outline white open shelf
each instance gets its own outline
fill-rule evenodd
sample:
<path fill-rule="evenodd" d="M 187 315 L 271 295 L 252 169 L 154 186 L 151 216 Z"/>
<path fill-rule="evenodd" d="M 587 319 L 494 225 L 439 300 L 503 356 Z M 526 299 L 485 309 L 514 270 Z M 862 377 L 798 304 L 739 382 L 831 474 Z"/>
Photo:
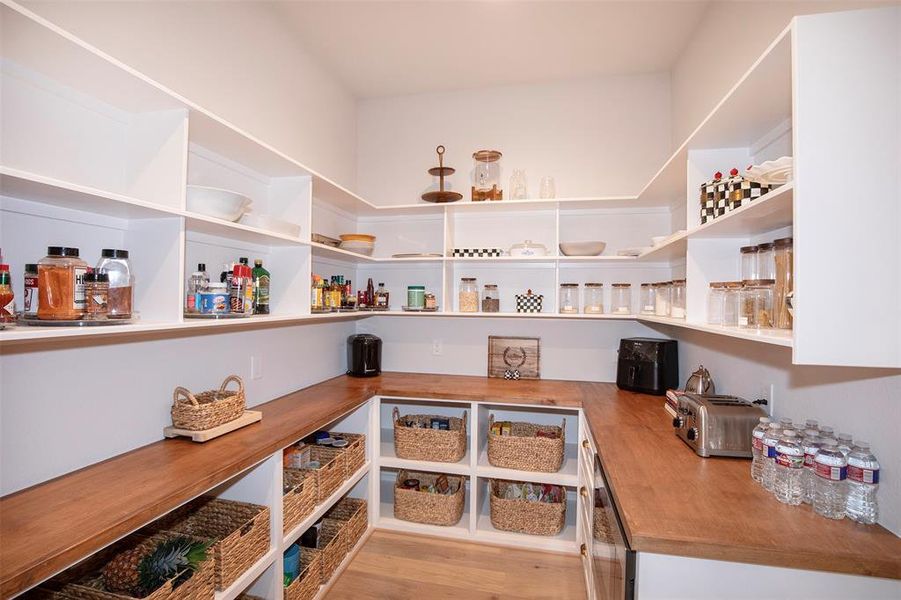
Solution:
<path fill-rule="evenodd" d="M 483 449 L 480 453 L 476 469 L 477 476 L 481 478 L 489 478 L 504 479 L 569 486 L 574 487 L 578 485 L 579 477 L 579 464 L 577 444 L 566 444 L 563 465 L 559 471 L 553 473 L 519 470 L 492 466 L 488 460 L 487 449 Z"/>
<path fill-rule="evenodd" d="M 693 322 L 680 319 L 647 315 L 640 315 L 636 318 L 642 322 L 658 324 L 694 330 L 707 333 L 751 341 L 787 347 L 793 347 L 793 330 L 767 329 L 744 329 L 736 327 L 726 327 Z"/>
<path fill-rule="evenodd" d="M 379 462 L 382 467 L 421 471 L 440 472 L 461 475 L 467 475 L 471 472 L 470 457 L 468 450 L 461 460 L 453 463 L 403 459 L 396 456 L 393 440 L 393 429 L 381 429 L 381 439 L 379 449 Z"/>
<path fill-rule="evenodd" d="M 365 475 L 370 472 L 371 463 L 368 459 L 361 468 L 348 479 L 331 495 L 323 502 L 317 505 L 314 511 L 300 523 L 285 535 L 283 539 L 283 547 L 287 548 L 292 544 L 308 529 L 321 518 L 325 513 L 330 508 L 347 493 L 356 486 Z"/>

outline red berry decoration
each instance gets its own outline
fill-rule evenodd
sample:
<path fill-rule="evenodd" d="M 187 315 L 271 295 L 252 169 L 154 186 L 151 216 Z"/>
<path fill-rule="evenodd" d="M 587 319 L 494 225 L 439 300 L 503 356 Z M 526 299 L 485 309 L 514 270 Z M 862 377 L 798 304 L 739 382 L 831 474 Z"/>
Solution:
<path fill-rule="evenodd" d="M 739 172 L 737 168 L 732 168 L 730 171 L 730 175 L 734 177 L 735 176 L 737 176 Z"/>
<path fill-rule="evenodd" d="M 721 172 L 717 171 L 714 176 L 715 181 L 716 180 L 720 180 L 722 177 L 723 176 Z"/>

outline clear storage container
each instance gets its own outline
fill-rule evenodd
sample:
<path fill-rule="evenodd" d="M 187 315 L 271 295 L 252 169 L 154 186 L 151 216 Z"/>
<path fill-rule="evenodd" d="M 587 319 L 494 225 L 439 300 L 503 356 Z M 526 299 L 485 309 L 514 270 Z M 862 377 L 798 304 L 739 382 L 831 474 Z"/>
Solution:
<path fill-rule="evenodd" d="M 723 325 L 723 316 L 725 289 L 726 282 L 710 282 L 707 298 L 707 323 L 713 325 Z"/>
<path fill-rule="evenodd" d="M 744 281 L 744 285 L 740 295 L 741 299 L 739 318 L 739 326 L 743 328 L 756 329 L 773 328 L 773 299 L 774 279 L 758 279 Z"/>
<path fill-rule="evenodd" d="M 686 316 L 686 279 L 673 280 L 671 287 L 671 299 L 670 316 L 674 318 L 684 319 Z"/>
<path fill-rule="evenodd" d="M 642 283 L 640 287 L 640 314 L 653 315 L 655 311 L 655 285 L 651 283 Z"/>
<path fill-rule="evenodd" d="M 585 283 L 585 290 L 584 305 L 583 312 L 586 314 L 604 314 L 604 289 L 602 283 Z"/>
<path fill-rule="evenodd" d="M 672 282 L 660 282 L 655 285 L 655 310 L 654 312 L 655 316 L 670 316 L 671 300 Z"/>
<path fill-rule="evenodd" d="M 793 317 L 790 311 L 789 299 L 793 290 L 793 238 L 781 238 L 774 242 L 775 281 L 774 292 L 774 326 L 783 329 L 791 329 Z"/>
<path fill-rule="evenodd" d="M 579 312 L 579 284 L 575 283 L 561 283 L 559 291 L 559 313 L 564 314 L 575 314 Z"/>
<path fill-rule="evenodd" d="M 739 326 L 739 320 L 741 297 L 741 292 L 743 286 L 741 282 L 726 282 L 724 287 L 723 308 L 723 325 L 729 327 L 735 327 Z"/>
<path fill-rule="evenodd" d="M 473 313 L 479 311 L 479 292 L 476 278 L 465 277 L 461 279 L 458 297 L 459 312 Z"/>
<path fill-rule="evenodd" d="M 485 284 L 483 289 L 482 306 L 482 312 L 499 312 L 499 297 L 498 286 L 495 284 Z"/>
<path fill-rule="evenodd" d="M 758 279 L 776 279 L 775 268 L 775 243 L 758 244 Z"/>
<path fill-rule="evenodd" d="M 133 307 L 133 292 L 134 278 L 130 268 L 129 257 L 129 251 L 118 249 L 102 249 L 101 258 L 96 267 L 98 271 L 106 272 L 109 278 L 109 302 L 108 319 L 127 319 L 132 317 Z"/>
<path fill-rule="evenodd" d="M 758 262 L 758 246 L 746 246 L 740 248 L 740 275 L 742 281 L 755 280 L 759 278 L 758 271 L 759 267 Z"/>
<path fill-rule="evenodd" d="M 612 283 L 611 314 L 625 315 L 632 314 L 631 284 L 627 283 Z"/>
<path fill-rule="evenodd" d="M 73 320 L 82 318 L 85 311 L 84 276 L 87 271 L 87 264 L 79 258 L 78 249 L 50 246 L 46 257 L 42 258 L 38 264 L 38 318 L 48 320 Z"/>

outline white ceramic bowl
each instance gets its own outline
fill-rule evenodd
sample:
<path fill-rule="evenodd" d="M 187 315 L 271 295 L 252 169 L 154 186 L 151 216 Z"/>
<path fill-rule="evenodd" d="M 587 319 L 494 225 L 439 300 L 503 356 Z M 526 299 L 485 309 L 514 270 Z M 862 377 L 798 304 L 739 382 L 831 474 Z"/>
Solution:
<path fill-rule="evenodd" d="M 301 229 L 300 225 L 279 219 L 266 215 L 256 215 L 248 212 L 240 217 L 241 224 L 293 237 L 299 237 Z"/>
<path fill-rule="evenodd" d="M 586 241 L 582 242 L 562 242 L 559 244 L 560 252 L 566 256 L 597 256 L 603 253 L 606 246 L 606 242 L 600 241 Z"/>
<path fill-rule="evenodd" d="M 191 185 L 187 185 L 186 206 L 189 211 L 233 222 L 238 220 L 251 206 L 251 200 L 247 197 L 233 191 L 210 187 Z"/>

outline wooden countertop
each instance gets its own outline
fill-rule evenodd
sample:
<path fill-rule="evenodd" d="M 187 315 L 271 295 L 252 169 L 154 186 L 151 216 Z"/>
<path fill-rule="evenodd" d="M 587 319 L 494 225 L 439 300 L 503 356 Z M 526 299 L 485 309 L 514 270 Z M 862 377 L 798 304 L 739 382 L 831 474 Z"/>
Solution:
<path fill-rule="evenodd" d="M 476 377 L 394 373 L 367 379 L 337 377 L 256 407 L 263 412 L 264 421 L 202 445 L 181 439 L 160 441 L 0 499 L 0 596 L 6 598 L 30 587 L 238 473 L 362 404 L 374 395 L 473 400 L 584 408 L 634 550 L 790 567 L 901 578 L 901 539 L 880 527 L 865 528 L 846 521 L 834 522 L 814 516 L 808 507 L 785 507 L 766 495 L 749 479 L 747 460 L 700 459 L 672 434 L 660 398 L 622 392 L 611 384 L 558 381 L 509 381 Z"/>

